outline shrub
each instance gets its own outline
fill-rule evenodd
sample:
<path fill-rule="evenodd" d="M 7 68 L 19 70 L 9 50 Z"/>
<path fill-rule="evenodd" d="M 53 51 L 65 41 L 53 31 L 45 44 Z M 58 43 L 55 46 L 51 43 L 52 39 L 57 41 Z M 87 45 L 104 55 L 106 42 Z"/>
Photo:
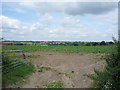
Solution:
<path fill-rule="evenodd" d="M 91 87 L 97 88 L 101 88 L 105 90 L 110 90 L 114 89 L 115 90 L 119 90 L 120 86 L 120 42 L 115 42 L 116 44 L 116 46 L 114 50 L 112 51 L 115 51 L 108 56 L 110 57 L 105 58 L 106 64 L 105 69 L 102 71 L 101 71 L 94 69 L 94 72 L 96 73 L 92 74 L 86 75 L 93 80 L 92 85 L 91 83 Z"/>

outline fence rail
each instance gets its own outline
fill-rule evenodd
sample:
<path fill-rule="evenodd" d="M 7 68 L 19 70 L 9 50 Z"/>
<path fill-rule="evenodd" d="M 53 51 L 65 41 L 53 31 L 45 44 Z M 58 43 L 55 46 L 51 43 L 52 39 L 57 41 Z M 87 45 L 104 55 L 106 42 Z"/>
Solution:
<path fill-rule="evenodd" d="M 7 51 L 0 51 L 0 52 L 4 52 L 2 53 L 7 52 L 23 52 L 23 50 L 11 50 Z"/>
<path fill-rule="evenodd" d="M 10 60 L 7 61 L 5 58 L 2 58 L 3 59 L 1 62 L 2 63 L 2 66 L 0 66 L 0 71 L 1 69 L 1 68 L 3 73 L 7 73 L 14 70 L 17 68 L 25 64 L 24 63 L 27 63 L 26 57 L 25 57 L 25 54 L 23 53 L 23 50 L 10 50 L 10 51 L 0 51 L 2 53 L 2 56 L 7 55 L 7 57 L 11 58 Z M 15 56 L 20 56 L 21 55 L 22 57 L 15 57 Z M 18 54 L 18 53 L 21 53 L 21 54 Z M 6 62 L 8 63 L 6 64 Z M 21 52 L 22 52 L 22 53 Z M 14 58 L 13 58 L 14 57 Z M 5 60 L 6 60 L 6 61 Z"/>
<path fill-rule="evenodd" d="M 23 63 L 27 63 L 28 62 L 24 62 L 22 59 L 19 63 L 16 63 L 11 66 L 7 66 L 3 68 L 5 68 L 3 72 L 4 73 L 6 73 L 12 71 L 17 68 L 23 65 Z"/>

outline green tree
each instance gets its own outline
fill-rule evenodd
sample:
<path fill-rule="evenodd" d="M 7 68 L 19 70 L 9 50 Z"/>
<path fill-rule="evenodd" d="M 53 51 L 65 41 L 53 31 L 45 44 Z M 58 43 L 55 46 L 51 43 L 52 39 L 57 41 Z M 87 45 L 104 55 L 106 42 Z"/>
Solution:
<path fill-rule="evenodd" d="M 95 46 L 99 45 L 99 43 L 97 42 L 93 42 L 92 45 Z"/>
<path fill-rule="evenodd" d="M 104 41 L 100 42 L 100 45 L 106 45 L 106 43 L 107 42 Z"/>
<path fill-rule="evenodd" d="M 109 43 L 109 45 L 113 45 L 115 43 L 111 41 L 107 43 Z"/>
<path fill-rule="evenodd" d="M 75 46 L 79 46 L 79 43 L 77 42 L 73 42 L 74 47 Z"/>

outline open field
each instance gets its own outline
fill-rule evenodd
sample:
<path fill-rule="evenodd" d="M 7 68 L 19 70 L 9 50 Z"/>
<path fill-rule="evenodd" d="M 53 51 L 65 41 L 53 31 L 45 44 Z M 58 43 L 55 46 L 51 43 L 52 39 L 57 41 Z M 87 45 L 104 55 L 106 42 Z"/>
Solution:
<path fill-rule="evenodd" d="M 58 2 L 52 2 L 44 0 L 44 2 L 38 2 L 30 0 L 23 0 L 26 2 L 21 1 L 13 3 L 9 0 L 6 2 L 1 2 L 2 7 L 1 9 L 3 12 L 0 18 L 2 22 L 0 29 L 1 30 L 0 45 L 0 56 L 1 60 L 0 70 L 2 73 L 1 84 L 3 89 L 10 88 L 10 89 L 14 88 L 19 89 L 25 88 L 47 89 L 56 90 L 54 89 L 59 88 L 63 89 L 70 88 L 73 90 L 78 89 L 90 89 L 113 90 L 120 90 L 120 31 L 119 27 L 118 18 L 120 10 L 120 3 L 114 2 L 102 2 L 81 2 L 78 0 L 73 0 L 71 1 L 67 0 L 64 2 L 61 0 Z"/>
<path fill-rule="evenodd" d="M 112 52 L 113 49 L 111 49 L 115 46 L 47 46 L 33 45 L 3 45 L 2 48 L 4 50 L 24 50 L 24 52 L 31 52 L 44 51 L 48 51 L 61 52 L 76 53 L 82 52 L 83 53 L 108 53 Z"/>
<path fill-rule="evenodd" d="M 31 75 L 30 76 L 25 78 L 23 83 L 20 84 L 20 83 L 14 85 L 14 84 L 7 86 L 14 88 L 12 87 L 18 88 L 16 87 L 23 88 L 57 88 L 61 87 L 68 88 L 88 88 L 91 82 L 91 80 L 86 76 L 84 75 L 88 74 L 93 73 L 95 68 L 102 70 L 105 64 L 104 60 L 97 60 L 102 56 L 106 54 L 104 53 L 108 53 L 112 52 L 112 48 L 114 48 L 114 46 L 47 46 L 29 45 L 3 45 L 3 50 L 24 50 L 27 60 L 29 60 L 34 64 L 35 68 L 35 72 Z"/>
<path fill-rule="evenodd" d="M 93 73 L 94 69 L 95 68 L 99 69 L 103 69 L 104 63 L 104 61 L 99 61 L 99 62 L 94 58 L 97 56 L 102 55 L 100 54 L 94 54 L 90 53 L 86 54 L 78 53 L 68 53 L 50 52 L 29 52 L 24 54 L 29 55 L 40 55 L 40 57 L 30 58 L 29 59 L 35 66 L 35 73 L 34 73 L 27 78 L 25 80 L 24 78 L 25 82 L 24 84 L 17 84 L 9 87 L 31 88 L 40 88 L 51 87 L 55 85 L 57 86 L 55 87 L 59 87 L 59 83 L 61 87 L 68 88 L 87 88 L 91 82 L 91 80 L 84 75 L 86 74 Z M 55 82 L 57 83 L 54 83 Z"/>

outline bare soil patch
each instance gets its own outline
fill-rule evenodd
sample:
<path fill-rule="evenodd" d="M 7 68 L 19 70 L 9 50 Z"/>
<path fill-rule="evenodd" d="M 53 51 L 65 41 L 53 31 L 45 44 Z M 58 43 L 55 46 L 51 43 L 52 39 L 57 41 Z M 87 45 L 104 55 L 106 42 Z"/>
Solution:
<path fill-rule="evenodd" d="M 91 82 L 91 80 L 85 76 L 83 75 L 93 73 L 94 69 L 95 68 L 100 69 L 102 70 L 104 65 L 104 61 L 99 61 L 99 63 L 96 59 L 95 61 L 95 57 L 96 55 L 99 56 L 99 54 L 95 54 L 89 53 L 90 54 L 80 53 L 67 53 L 49 52 L 36 52 L 32 53 L 26 53 L 27 55 L 31 55 L 35 54 L 36 55 L 40 55 L 40 57 L 36 58 L 31 58 L 30 60 L 32 61 L 36 68 L 36 71 L 26 79 L 25 78 L 26 83 L 23 85 L 22 85 L 18 87 L 25 88 L 43 88 L 43 85 L 48 82 L 53 81 L 60 81 L 64 83 L 64 88 L 88 88 L 88 86 Z M 38 72 L 38 67 L 36 67 L 42 64 L 44 66 L 52 68 L 49 70 L 43 70 L 42 72 Z"/>

